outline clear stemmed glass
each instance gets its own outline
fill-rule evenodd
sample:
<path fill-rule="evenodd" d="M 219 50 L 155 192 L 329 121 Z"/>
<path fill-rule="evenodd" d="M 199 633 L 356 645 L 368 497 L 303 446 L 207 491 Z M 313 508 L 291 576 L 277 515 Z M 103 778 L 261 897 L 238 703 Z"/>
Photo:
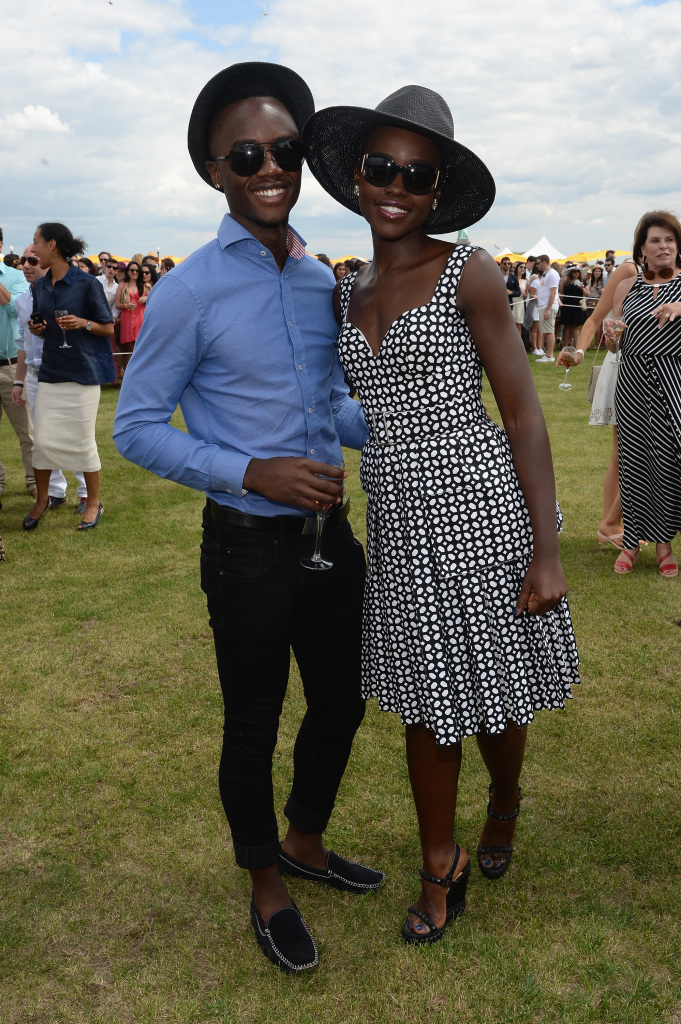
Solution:
<path fill-rule="evenodd" d="M 615 358 L 618 363 L 620 360 L 620 339 L 627 325 L 621 318 L 607 318 L 603 324 L 603 328 L 606 335 L 610 340 L 614 340 L 615 344 Z"/>
<path fill-rule="evenodd" d="M 558 385 L 559 389 L 566 391 L 568 390 L 572 390 L 572 385 L 568 383 L 568 374 L 571 366 L 574 362 L 574 356 L 576 352 L 575 346 L 566 346 L 561 349 L 561 357 L 566 358 L 569 364 L 566 368 L 564 381 Z"/>
<path fill-rule="evenodd" d="M 60 318 L 64 317 L 68 315 L 68 310 L 55 310 L 55 319 L 59 322 Z M 63 344 L 59 347 L 64 348 L 69 348 L 73 347 L 66 341 L 66 336 L 64 328 L 62 326 Z"/>
<path fill-rule="evenodd" d="M 316 511 L 316 524 L 315 545 L 314 552 L 312 556 L 301 559 L 300 564 L 307 569 L 316 570 L 328 570 L 333 568 L 333 563 L 327 560 L 321 558 L 320 550 L 322 533 L 324 520 L 330 511 L 334 506 L 335 502 L 330 502 L 326 505 L 320 505 Z M 343 459 L 334 458 L 332 457 L 324 460 L 327 465 L 332 466 L 336 468 L 343 469 L 345 465 Z M 332 479 L 329 476 L 325 479 Z M 323 474 L 318 474 L 323 478 Z M 337 482 L 334 477 L 334 482 Z"/>

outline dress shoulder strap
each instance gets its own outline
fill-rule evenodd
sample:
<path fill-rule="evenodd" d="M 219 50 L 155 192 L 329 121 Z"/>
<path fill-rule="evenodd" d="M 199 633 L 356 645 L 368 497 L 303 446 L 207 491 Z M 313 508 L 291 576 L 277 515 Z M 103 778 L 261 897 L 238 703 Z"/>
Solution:
<path fill-rule="evenodd" d="M 339 296 L 343 321 L 347 320 L 347 313 L 353 286 L 357 275 L 357 270 L 351 274 L 345 276 L 341 279 Z"/>

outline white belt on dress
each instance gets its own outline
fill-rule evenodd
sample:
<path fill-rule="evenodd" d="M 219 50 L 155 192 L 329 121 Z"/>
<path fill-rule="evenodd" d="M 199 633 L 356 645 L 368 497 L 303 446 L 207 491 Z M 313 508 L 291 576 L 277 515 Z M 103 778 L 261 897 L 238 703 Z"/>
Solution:
<path fill-rule="evenodd" d="M 471 409 L 469 404 L 457 405 L 438 406 L 427 409 L 391 410 L 381 410 L 369 413 L 368 420 L 371 432 L 370 441 L 378 445 L 388 446 L 441 436 L 464 430 L 469 431 L 477 425 L 485 426 L 490 423 L 482 405 L 480 409 L 480 419 L 476 424 L 476 411 Z"/>

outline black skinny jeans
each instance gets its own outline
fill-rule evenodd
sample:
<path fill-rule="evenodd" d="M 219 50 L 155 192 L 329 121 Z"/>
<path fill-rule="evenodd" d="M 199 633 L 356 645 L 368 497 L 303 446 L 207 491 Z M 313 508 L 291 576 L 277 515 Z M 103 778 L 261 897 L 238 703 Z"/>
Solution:
<path fill-rule="evenodd" d="M 284 814 L 302 832 L 322 833 L 327 825 L 365 706 L 360 694 L 361 617 L 365 566 L 364 552 L 346 521 L 323 532 L 321 555 L 333 562 L 333 569 L 320 573 L 300 567 L 300 559 L 313 553 L 314 536 L 254 531 L 213 521 L 206 508 L 201 553 L 201 586 L 206 594 L 225 709 L 223 745 L 219 771 L 220 794 L 232 836 L 237 863 L 243 868 L 260 869 L 276 864 L 279 842 L 272 787 L 272 759 L 288 680 L 291 648 L 299 665 L 307 706 L 294 747 L 293 783 Z"/>

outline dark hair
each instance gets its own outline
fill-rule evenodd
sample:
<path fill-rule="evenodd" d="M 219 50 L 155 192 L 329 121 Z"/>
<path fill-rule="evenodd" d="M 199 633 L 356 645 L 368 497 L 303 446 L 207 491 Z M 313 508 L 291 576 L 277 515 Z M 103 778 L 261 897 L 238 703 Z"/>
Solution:
<path fill-rule="evenodd" d="M 590 287 L 594 287 L 602 289 L 604 287 L 603 282 L 604 274 L 602 265 L 596 264 L 592 269 L 590 274 L 589 283 Z M 600 275 L 596 278 L 594 276 L 596 268 L 600 270 Z"/>
<path fill-rule="evenodd" d="M 644 214 L 639 221 L 635 230 L 634 239 L 632 248 L 634 261 L 639 265 L 643 265 L 642 247 L 646 240 L 650 227 L 663 227 L 673 232 L 677 246 L 676 265 L 681 267 L 681 224 L 676 216 L 672 212 L 661 210 L 655 210 Z"/>
<path fill-rule="evenodd" d="M 79 263 L 84 263 L 87 267 L 87 272 L 91 275 L 96 276 L 96 271 L 93 262 L 89 258 L 81 256 L 79 259 Z"/>
<path fill-rule="evenodd" d="M 98 254 L 99 259 L 100 257 L 100 262 L 102 262 L 101 259 L 102 254 L 105 254 L 108 259 L 112 259 L 112 254 L 107 250 L 103 250 L 99 253 Z"/>
<path fill-rule="evenodd" d="M 69 229 L 64 225 L 58 222 L 46 222 L 38 225 L 38 230 L 46 242 L 54 239 L 57 249 L 63 258 L 67 261 L 74 256 L 80 256 L 84 251 L 86 247 L 86 243 L 83 239 L 74 237 Z"/>
<path fill-rule="evenodd" d="M 523 262 L 522 273 L 522 278 L 520 275 L 519 268 L 521 264 L 520 260 L 513 265 L 513 272 L 519 280 L 525 280 L 527 277 L 526 266 L 526 262 Z"/>
<path fill-rule="evenodd" d="M 6 266 L 15 268 L 19 263 L 20 258 L 19 254 L 10 253 L 3 256 L 3 262 Z"/>
<path fill-rule="evenodd" d="M 321 253 L 316 255 L 316 259 L 328 267 L 331 267 L 331 263 L 329 257 L 325 254 Z"/>
<path fill-rule="evenodd" d="M 158 275 L 156 269 L 151 264 L 143 263 L 141 269 L 140 267 L 140 272 L 143 277 L 143 272 L 145 269 L 150 271 L 150 282 L 153 287 L 158 281 Z"/>
<path fill-rule="evenodd" d="M 536 261 L 540 261 L 545 262 L 550 264 L 549 256 L 545 254 L 542 254 L 536 257 Z"/>
<path fill-rule="evenodd" d="M 141 266 L 136 260 L 130 260 L 126 267 L 125 274 L 125 282 L 128 283 L 130 282 L 130 278 L 129 273 L 131 266 L 136 266 L 138 270 L 137 285 L 138 291 L 141 295 L 143 290 L 143 286 L 141 282 Z"/>
<path fill-rule="evenodd" d="M 161 264 L 166 268 L 166 271 L 169 271 L 175 267 L 175 262 L 171 258 L 167 257 L 161 260 Z"/>
<path fill-rule="evenodd" d="M 4 240 L 3 232 L 1 226 L 0 228 L 0 244 L 2 244 Z"/>

